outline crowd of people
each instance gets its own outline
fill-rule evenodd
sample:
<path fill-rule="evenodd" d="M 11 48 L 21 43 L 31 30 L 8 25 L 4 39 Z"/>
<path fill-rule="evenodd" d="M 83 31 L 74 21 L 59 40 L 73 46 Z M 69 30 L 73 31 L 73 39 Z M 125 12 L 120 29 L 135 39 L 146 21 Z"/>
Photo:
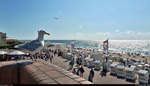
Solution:
<path fill-rule="evenodd" d="M 34 53 L 30 53 L 29 55 L 32 60 L 37 62 L 37 59 L 41 59 L 47 61 L 49 60 L 51 64 L 53 62 L 53 58 L 57 55 L 58 56 L 63 56 L 63 52 L 59 49 L 49 48 L 45 48 L 41 50 Z"/>
<path fill-rule="evenodd" d="M 71 59 L 69 61 L 69 66 L 68 71 L 72 71 L 72 73 L 81 77 L 83 77 L 83 75 L 85 71 L 83 66 L 84 60 L 83 61 L 84 58 L 85 57 L 80 54 L 76 54 L 72 53 Z M 92 82 L 93 82 L 94 75 L 94 71 L 92 67 L 91 70 L 89 74 L 88 80 Z"/>

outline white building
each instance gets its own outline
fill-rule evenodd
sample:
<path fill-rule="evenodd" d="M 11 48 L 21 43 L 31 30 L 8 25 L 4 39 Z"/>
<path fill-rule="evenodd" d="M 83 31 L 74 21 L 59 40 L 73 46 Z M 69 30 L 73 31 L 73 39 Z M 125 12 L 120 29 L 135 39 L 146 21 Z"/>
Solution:
<path fill-rule="evenodd" d="M 0 44 L 5 44 L 6 42 L 6 33 L 0 32 Z"/>

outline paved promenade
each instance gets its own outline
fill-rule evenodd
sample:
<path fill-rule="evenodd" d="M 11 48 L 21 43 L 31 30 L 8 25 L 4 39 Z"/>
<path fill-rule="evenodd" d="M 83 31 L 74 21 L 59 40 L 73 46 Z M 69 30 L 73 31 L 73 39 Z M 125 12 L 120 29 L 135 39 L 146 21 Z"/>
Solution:
<path fill-rule="evenodd" d="M 0 84 L 19 84 L 17 83 L 22 84 L 93 84 L 85 79 L 73 74 L 70 72 L 65 70 L 60 67 L 57 66 L 53 64 L 48 64 L 42 61 L 40 62 L 36 62 L 29 60 L 20 60 L 16 61 L 8 61 L 0 62 Z M 32 62 L 29 64 L 27 63 Z M 16 69 L 15 71 L 13 70 Z M 14 80 L 15 78 L 15 82 Z"/>
<path fill-rule="evenodd" d="M 138 84 L 138 81 L 136 81 L 136 83 L 126 81 L 125 79 L 121 79 L 114 76 L 112 76 L 108 73 L 107 72 L 107 76 L 101 77 L 100 72 L 101 71 L 95 71 L 95 75 L 93 80 L 94 82 L 92 83 L 97 84 Z M 66 70 L 67 70 L 69 66 L 68 67 L 69 62 L 67 61 L 65 61 L 67 60 L 60 57 L 55 56 L 53 60 L 53 64 L 54 64 Z M 88 76 L 89 76 L 90 69 L 86 67 L 84 67 L 85 73 L 84 71 L 83 77 L 87 80 L 88 80 Z M 49 64 L 49 59 L 46 63 L 44 60 L 39 60 L 41 61 L 45 63 L 45 64 Z"/>

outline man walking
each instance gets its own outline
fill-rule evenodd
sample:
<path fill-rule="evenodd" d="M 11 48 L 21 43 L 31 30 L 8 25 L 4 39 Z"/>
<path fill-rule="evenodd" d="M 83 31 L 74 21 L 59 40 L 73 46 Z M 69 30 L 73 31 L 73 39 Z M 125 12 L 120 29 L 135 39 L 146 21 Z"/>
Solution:
<path fill-rule="evenodd" d="M 67 70 L 72 70 L 72 69 L 74 65 L 74 57 L 72 57 L 71 61 L 69 63 L 69 69 Z"/>
<path fill-rule="evenodd" d="M 80 70 L 80 77 L 83 77 L 84 70 L 82 66 L 81 66 L 79 70 Z"/>
<path fill-rule="evenodd" d="M 92 67 L 88 78 L 89 81 L 93 82 L 94 72 L 94 71 Z"/>

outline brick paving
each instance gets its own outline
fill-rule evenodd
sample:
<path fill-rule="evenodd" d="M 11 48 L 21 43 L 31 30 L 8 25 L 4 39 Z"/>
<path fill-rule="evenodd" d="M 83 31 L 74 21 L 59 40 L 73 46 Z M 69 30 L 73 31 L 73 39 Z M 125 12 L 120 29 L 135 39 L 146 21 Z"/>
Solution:
<path fill-rule="evenodd" d="M 86 84 L 92 84 L 92 83 L 71 73 L 70 72 L 65 70 L 58 66 L 52 64 L 48 64 L 48 65 L 42 62 L 34 62 L 31 64 L 29 64 L 25 66 L 21 66 L 21 73 L 20 77 L 21 77 L 20 83 L 25 84 L 83 84 L 81 83 Z M 22 63 L 22 62 L 27 62 L 25 61 L 18 61 L 16 62 L 7 61 L 5 62 L 0 62 L 0 71 L 3 75 L 0 76 L 2 82 L 1 81 L 0 83 L 4 82 L 3 83 L 7 84 L 7 83 L 11 84 L 12 82 L 11 78 L 12 76 L 12 72 L 11 74 L 12 68 L 13 67 L 16 67 L 17 70 L 17 63 L 23 64 Z M 11 67 L 11 65 L 14 65 L 14 66 Z M 32 62 L 29 60 L 28 60 L 28 61 Z M 4 70 L 1 69 L 4 68 Z M 15 65 L 13 64 L 15 63 Z M 27 63 L 23 63 L 25 64 Z M 16 75 L 15 77 L 17 77 Z M 17 82 L 16 80 L 15 82 Z"/>

